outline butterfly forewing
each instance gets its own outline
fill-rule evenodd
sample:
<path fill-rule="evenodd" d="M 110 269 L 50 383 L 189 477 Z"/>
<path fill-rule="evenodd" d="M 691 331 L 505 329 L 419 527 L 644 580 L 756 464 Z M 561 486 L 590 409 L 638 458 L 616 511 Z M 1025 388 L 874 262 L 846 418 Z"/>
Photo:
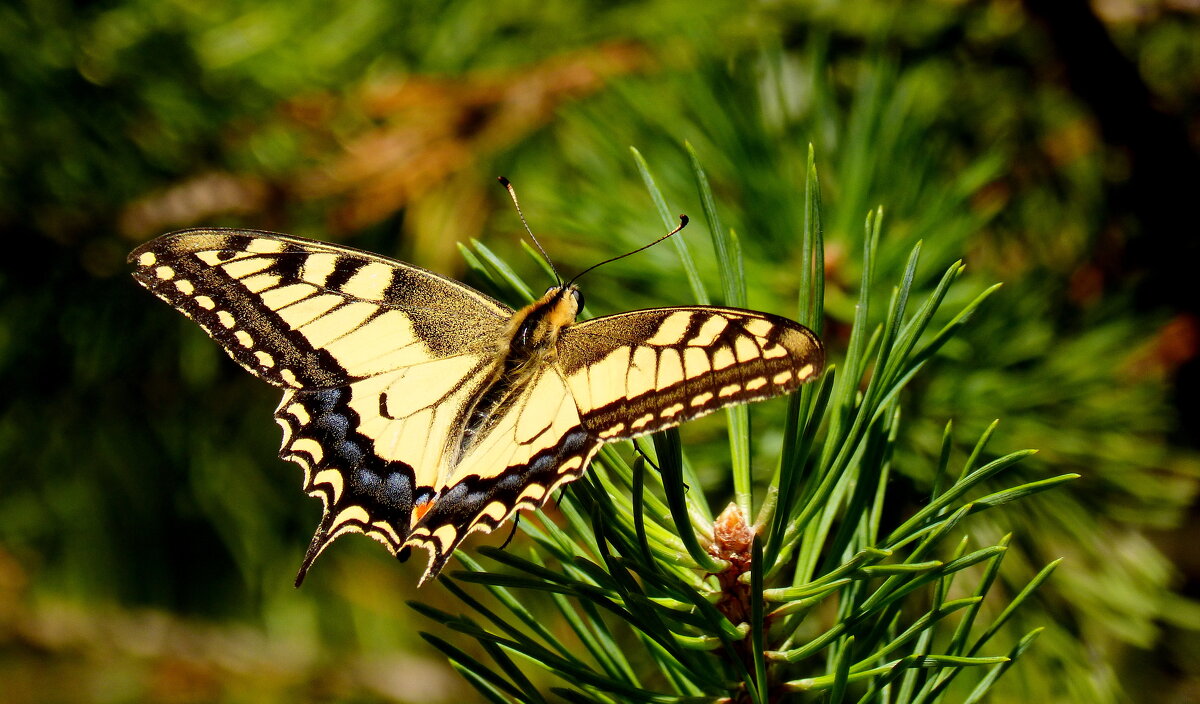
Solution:
<path fill-rule="evenodd" d="M 628 438 L 671 427 L 719 408 L 787 393 L 820 374 L 825 357 L 821 343 L 810 330 L 788 319 L 754 311 L 702 306 L 635 311 L 599 318 L 565 329 L 559 339 L 560 364 L 588 432 L 605 441 Z"/>
<path fill-rule="evenodd" d="M 460 353 L 465 346 L 483 347 L 500 335 L 511 310 L 461 284 L 409 265 L 358 250 L 259 231 L 206 229 L 177 232 L 151 241 L 131 253 L 137 281 L 196 322 L 247 370 L 274 385 L 293 388 L 330 387 L 433 357 Z"/>

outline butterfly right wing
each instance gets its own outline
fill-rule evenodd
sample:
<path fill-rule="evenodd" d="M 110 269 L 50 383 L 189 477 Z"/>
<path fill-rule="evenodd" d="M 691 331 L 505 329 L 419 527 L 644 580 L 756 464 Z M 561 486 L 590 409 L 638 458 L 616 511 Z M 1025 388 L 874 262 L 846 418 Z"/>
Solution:
<path fill-rule="evenodd" d="M 463 285 L 419 268 L 355 249 L 260 231 L 205 229 L 168 234 L 137 248 L 130 256 L 136 281 L 195 321 L 249 372 L 286 391 L 275 417 L 285 432 L 281 456 L 300 464 L 305 472 L 305 491 L 322 499 L 325 511 L 297 580 L 330 542 L 349 532 L 364 532 L 398 553 L 422 503 L 446 472 L 445 451 L 453 443 L 460 412 L 489 376 L 512 310 Z"/>
<path fill-rule="evenodd" d="M 625 439 L 675 426 L 727 406 L 786 394 L 822 374 L 825 348 L 813 332 L 793 321 L 763 312 L 711 306 L 688 306 L 632 311 L 594 319 L 563 329 L 559 337 L 559 363 L 578 408 L 583 427 L 604 442 Z"/>

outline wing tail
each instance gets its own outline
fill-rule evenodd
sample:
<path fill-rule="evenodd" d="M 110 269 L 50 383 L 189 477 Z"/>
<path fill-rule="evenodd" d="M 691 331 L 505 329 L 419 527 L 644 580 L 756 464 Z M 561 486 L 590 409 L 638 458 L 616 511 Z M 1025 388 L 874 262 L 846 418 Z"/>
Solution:
<path fill-rule="evenodd" d="M 304 469 L 304 491 L 323 500 L 323 514 L 296 579 L 297 587 L 316 559 L 334 540 L 348 533 L 363 533 L 381 542 L 394 556 L 400 551 L 408 534 L 415 497 L 430 493 L 431 487 L 418 487 L 414 467 L 402 461 L 384 459 L 378 454 L 373 440 L 360 432 L 359 418 L 351 403 L 353 387 L 290 393 L 286 395 L 275 415 L 285 434 L 280 457 L 296 462 Z"/>
<path fill-rule="evenodd" d="M 332 515 L 326 511 L 314 535 L 294 581 L 294 586 L 298 588 L 303 582 L 309 570 L 317 558 L 332 541 L 329 529 Z"/>

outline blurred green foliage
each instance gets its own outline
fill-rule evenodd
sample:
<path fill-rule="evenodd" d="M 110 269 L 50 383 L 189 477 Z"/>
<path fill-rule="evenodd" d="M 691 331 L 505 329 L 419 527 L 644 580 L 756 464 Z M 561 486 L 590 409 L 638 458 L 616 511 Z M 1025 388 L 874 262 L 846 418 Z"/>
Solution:
<path fill-rule="evenodd" d="M 722 221 L 742 238 L 751 306 L 792 315 L 806 148 L 815 144 L 826 204 L 827 341 L 835 355 L 845 348 L 859 268 L 855 244 L 865 212 L 883 203 L 887 224 L 874 279 L 890 287 L 916 239 L 926 244 L 914 289 L 926 292 L 947 265 L 965 253 L 969 270 L 946 307 L 959 309 L 994 280 L 1007 282 L 959 343 L 946 349 L 907 394 L 905 418 L 923 429 L 897 456 L 894 492 L 923 497 L 947 417 L 970 439 L 998 417 L 995 448 L 1038 447 L 1043 452 L 1022 467 L 1026 481 L 1075 470 L 1081 481 L 995 520 L 995 538 L 1016 531 L 1009 561 L 1027 560 L 1025 579 L 1052 558 L 1068 558 L 1020 626 L 1050 625 L 1037 645 L 999 687 L 1015 702 L 1037 696 L 1086 701 L 1185 699 L 1197 686 L 1197 606 L 1179 591 L 1196 587 L 1195 545 L 1175 532 L 1189 517 L 1196 487 L 1195 427 L 1180 427 L 1175 371 L 1195 358 L 1200 326 L 1182 301 L 1145 303 L 1135 287 L 1155 272 L 1122 266 L 1129 243 L 1155 234 L 1119 187 L 1136 172 L 1136 153 L 1107 144 L 1104 118 L 1071 92 L 1033 1 L 708 3 L 461 2 L 100 2 L 23 1 L 0 6 L 0 222 L 9 244 L 0 288 L 0 680 L 6 701 L 457 701 L 467 690 L 415 634 L 412 567 L 398 567 L 365 539 L 339 542 L 299 593 L 289 586 L 319 508 L 299 493 L 297 468 L 275 459 L 274 393 L 240 372 L 202 333 L 140 291 L 127 276 L 123 257 L 138 241 L 180 226 L 234 224 L 337 239 L 453 274 L 464 269 L 454 244 L 480 235 L 511 261 L 521 263 L 518 226 L 493 176 L 509 175 L 559 268 L 572 271 L 647 241 L 660 226 L 627 148 L 640 149 L 673 209 L 701 214 L 683 141 L 690 141 L 709 175 Z M 1200 26 L 1184 3 L 1097 2 L 1111 35 L 1163 110 L 1196 135 Z M 659 246 L 587 280 L 590 308 L 597 312 L 691 301 L 673 248 Z M 698 469 L 707 490 L 726 492 L 724 454 Z M 690 444 L 720 440 L 716 421 L 684 430 Z M 452 612 L 455 604 L 434 592 L 418 596 Z M 698 260 L 713 262 L 706 242 L 691 239 Z"/>

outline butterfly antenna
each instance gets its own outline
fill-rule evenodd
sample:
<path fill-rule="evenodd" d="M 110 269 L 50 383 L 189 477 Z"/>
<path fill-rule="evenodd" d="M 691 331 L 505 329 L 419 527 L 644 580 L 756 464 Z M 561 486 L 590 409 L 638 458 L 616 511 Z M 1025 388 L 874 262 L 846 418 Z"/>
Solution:
<path fill-rule="evenodd" d="M 521 221 L 524 227 L 539 251 L 550 266 L 556 278 L 557 283 L 561 286 L 562 280 L 553 262 L 529 227 L 521 209 L 515 190 L 511 183 L 507 178 L 500 176 L 498 180 L 506 189 L 513 203 Z"/>
<path fill-rule="evenodd" d="M 686 227 L 689 222 L 688 216 L 684 214 L 679 215 L 680 223 L 677 227 L 665 235 L 642 247 L 598 263 L 586 269 L 582 272 L 576 275 L 568 284 L 568 286 L 572 284 L 590 271 L 604 265 L 640 252 L 651 247 L 676 234 Z"/>

